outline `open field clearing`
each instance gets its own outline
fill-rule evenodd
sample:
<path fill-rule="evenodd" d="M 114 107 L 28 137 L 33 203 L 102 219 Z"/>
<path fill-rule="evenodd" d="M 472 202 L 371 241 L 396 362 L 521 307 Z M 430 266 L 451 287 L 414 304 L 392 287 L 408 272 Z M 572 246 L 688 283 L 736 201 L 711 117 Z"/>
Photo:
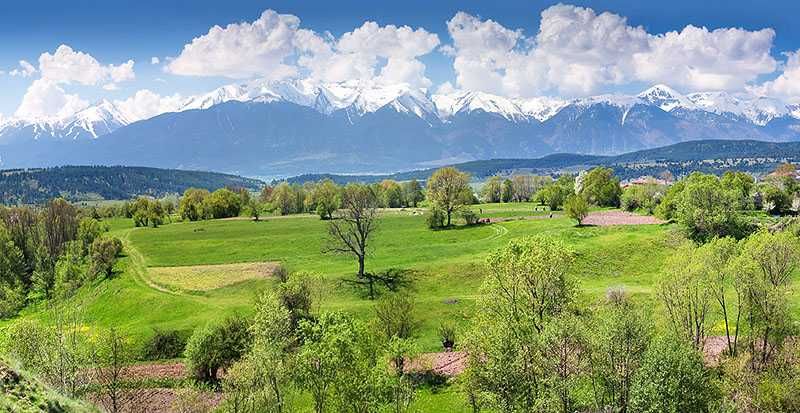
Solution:
<path fill-rule="evenodd" d="M 250 280 L 264 279 L 272 276 L 277 264 L 270 262 L 256 262 L 254 263 L 245 263 L 165 267 L 153 267 L 148 269 L 147 274 L 151 281 L 167 288 L 179 290 L 194 291 L 205 291 L 220 288 Z"/>

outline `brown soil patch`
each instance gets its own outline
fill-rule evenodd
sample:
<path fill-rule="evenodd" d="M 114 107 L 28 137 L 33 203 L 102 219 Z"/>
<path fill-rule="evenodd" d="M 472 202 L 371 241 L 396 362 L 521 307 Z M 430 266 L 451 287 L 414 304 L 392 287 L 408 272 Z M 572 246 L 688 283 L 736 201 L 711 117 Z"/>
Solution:
<path fill-rule="evenodd" d="M 611 211 L 602 211 L 590 212 L 588 216 L 582 221 L 582 225 L 608 226 L 619 225 L 637 225 L 660 224 L 665 222 L 653 216 L 640 215 L 624 211 L 613 210 Z"/>
<path fill-rule="evenodd" d="M 119 398 L 119 411 L 125 413 L 170 413 L 175 412 L 176 400 L 180 391 L 179 389 L 163 388 L 149 388 L 147 389 L 139 389 L 127 390 L 122 393 Z M 213 392 L 203 392 L 192 402 L 194 409 L 190 411 L 203 412 L 210 412 L 218 405 L 222 399 L 222 394 Z M 89 396 L 89 400 L 99 406 L 110 406 L 109 399 L 105 396 L 100 396 L 95 394 Z"/>
<path fill-rule="evenodd" d="M 467 355 L 465 352 L 453 351 L 455 352 L 448 352 L 426 353 L 420 355 L 410 363 L 407 370 L 411 372 L 431 372 L 441 376 L 453 377 L 463 372 L 466 367 Z"/>
<path fill-rule="evenodd" d="M 174 363 L 153 363 L 133 365 L 123 368 L 122 375 L 125 380 L 138 381 L 152 379 L 182 379 L 188 376 L 186 368 L 183 363 L 176 362 Z"/>

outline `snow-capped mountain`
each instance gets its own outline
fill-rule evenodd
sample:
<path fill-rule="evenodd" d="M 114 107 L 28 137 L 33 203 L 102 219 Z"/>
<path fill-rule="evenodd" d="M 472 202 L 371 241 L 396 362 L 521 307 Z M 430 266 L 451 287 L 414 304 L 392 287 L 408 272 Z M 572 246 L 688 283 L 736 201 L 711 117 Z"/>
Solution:
<path fill-rule="evenodd" d="M 521 99 L 467 91 L 435 94 L 403 84 L 381 85 L 355 82 L 317 83 L 307 80 L 288 81 L 256 81 L 221 87 L 208 93 L 186 99 L 175 113 L 165 113 L 149 119 L 139 119 L 113 102 L 103 101 L 71 116 L 58 119 L 8 119 L 0 122 L 0 167 L 70 164 L 120 164 L 207 169 L 264 176 L 273 174 L 317 171 L 336 172 L 378 172 L 485 158 L 536 157 L 556 152 L 608 155 L 699 139 L 749 139 L 771 141 L 800 141 L 800 104 L 788 105 L 778 100 L 739 93 L 702 92 L 685 95 L 665 85 L 656 85 L 636 95 L 601 95 L 569 100 L 547 97 Z"/>

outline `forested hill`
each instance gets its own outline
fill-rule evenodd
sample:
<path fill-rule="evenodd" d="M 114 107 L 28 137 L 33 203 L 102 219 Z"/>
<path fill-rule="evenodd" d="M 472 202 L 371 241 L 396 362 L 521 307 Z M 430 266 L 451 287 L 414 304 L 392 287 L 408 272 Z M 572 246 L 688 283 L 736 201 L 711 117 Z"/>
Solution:
<path fill-rule="evenodd" d="M 210 172 L 138 167 L 110 166 L 64 166 L 44 169 L 21 169 L 0 171 L 0 201 L 4 204 L 32 204 L 41 203 L 55 197 L 63 197 L 69 200 L 104 200 L 129 199 L 142 194 L 157 197 L 172 193 L 181 193 L 188 188 L 193 187 L 214 190 L 224 187 L 242 187 L 256 191 L 263 185 L 261 181 L 234 175 Z"/>
<path fill-rule="evenodd" d="M 555 154 L 533 159 L 494 159 L 473 161 L 452 165 L 461 170 L 470 173 L 475 179 L 481 179 L 498 174 L 509 174 L 517 172 L 548 174 L 587 169 L 596 166 L 607 166 L 613 168 L 616 174 L 624 179 L 668 171 L 677 176 L 682 176 L 695 171 L 720 174 L 730 169 L 759 174 L 769 172 L 778 164 L 784 162 L 800 163 L 800 142 L 767 142 L 751 140 L 698 140 L 613 156 L 601 156 L 570 154 Z M 426 169 L 382 175 L 347 175 L 315 174 L 301 175 L 287 180 L 293 183 L 300 183 L 329 178 L 340 184 L 351 182 L 378 182 L 384 179 L 392 179 L 401 181 L 413 179 L 426 180 L 436 168 Z"/>

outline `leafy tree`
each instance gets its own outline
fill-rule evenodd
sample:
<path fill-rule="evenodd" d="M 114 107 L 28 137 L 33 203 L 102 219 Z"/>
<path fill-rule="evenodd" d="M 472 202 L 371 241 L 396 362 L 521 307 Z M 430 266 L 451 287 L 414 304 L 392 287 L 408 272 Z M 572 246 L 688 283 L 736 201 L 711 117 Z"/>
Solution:
<path fill-rule="evenodd" d="M 720 180 L 721 185 L 726 189 L 731 191 L 738 197 L 738 208 L 744 210 L 753 208 L 752 197 L 751 198 L 752 192 L 755 188 L 755 181 L 752 175 L 743 172 L 733 171 L 728 171 L 723 174 Z"/>
<path fill-rule="evenodd" d="M 14 315 L 24 304 L 25 259 L 21 250 L 15 245 L 9 232 L 4 226 L 0 224 L 0 318 L 5 318 Z"/>
<path fill-rule="evenodd" d="M 446 216 L 443 210 L 442 210 L 436 206 L 430 208 L 426 216 L 426 223 L 429 229 L 436 229 L 443 228 L 445 224 Z"/>
<path fill-rule="evenodd" d="M 629 405 L 630 395 L 633 378 L 649 345 L 652 327 L 649 316 L 632 302 L 623 291 L 612 290 L 609 291 L 606 305 L 598 311 L 593 324 L 594 330 L 591 340 L 591 368 L 596 410 L 601 411 L 626 411 Z"/>
<path fill-rule="evenodd" d="M 782 215 L 788 212 L 792 206 L 792 199 L 790 195 L 777 186 L 772 184 L 767 183 L 759 186 L 759 191 L 762 197 L 763 208 L 769 213 L 777 215 Z"/>
<path fill-rule="evenodd" d="M 743 289 L 740 281 L 737 277 L 739 270 L 736 265 L 736 261 L 739 254 L 739 246 L 735 240 L 729 237 L 715 239 L 699 247 L 694 256 L 708 281 L 712 294 L 716 300 L 723 319 L 728 350 L 728 354 L 736 356 L 743 302 Z M 732 288 L 734 293 L 731 298 L 729 292 Z"/>
<path fill-rule="evenodd" d="M 721 237 L 730 236 L 741 238 L 746 231 L 745 225 L 736 213 L 737 199 L 733 192 L 726 190 L 721 186 L 718 178 L 712 175 L 692 174 L 686 181 L 684 188 L 677 197 L 677 207 L 675 211 L 675 217 L 684 228 L 690 238 L 696 241 L 706 241 L 714 237 Z"/>
<path fill-rule="evenodd" d="M 709 411 L 711 403 L 717 396 L 713 382 L 703 363 L 703 358 L 699 351 L 674 338 L 664 337 L 655 340 L 650 346 L 644 356 L 641 365 L 634 375 L 631 390 L 630 406 L 632 411 L 654 413 L 659 412 L 702 412 Z"/>
<path fill-rule="evenodd" d="M 513 183 L 510 179 L 506 179 L 502 181 L 501 196 L 501 202 L 511 202 L 514 198 L 515 194 L 514 193 L 514 188 Z"/>
<path fill-rule="evenodd" d="M 379 330 L 387 340 L 393 337 L 404 339 L 412 338 L 418 325 L 418 321 L 415 312 L 415 306 L 413 298 L 406 293 L 395 293 L 386 296 L 378 301 L 375 307 L 375 311 Z"/>
<path fill-rule="evenodd" d="M 204 213 L 211 217 L 216 219 L 234 217 L 240 214 L 243 205 L 240 195 L 226 188 L 222 188 L 215 191 L 203 200 L 203 209 Z"/>
<path fill-rule="evenodd" d="M 783 346 L 785 338 L 791 333 L 791 321 L 787 292 L 791 282 L 791 277 L 800 258 L 800 242 L 795 235 L 790 232 L 771 233 L 764 231 L 751 236 L 743 243 L 741 255 L 735 265 L 740 269 L 739 275 L 744 294 L 745 320 L 749 331 L 748 344 L 751 355 L 751 363 L 754 368 L 759 369 L 763 368 Z"/>
<path fill-rule="evenodd" d="M 322 220 L 332 219 L 334 213 L 340 206 L 340 189 L 333 181 L 328 179 L 323 181 L 316 186 L 310 196 L 316 204 L 316 211 Z"/>
<path fill-rule="evenodd" d="M 376 208 L 377 204 L 376 196 L 370 187 L 357 184 L 349 184 L 343 189 L 342 200 L 342 208 L 329 223 L 328 230 L 328 245 L 324 251 L 351 255 L 357 260 L 358 266 L 357 279 L 368 283 L 370 298 L 374 298 L 374 277 L 367 275 L 365 269 L 365 261 L 371 245 L 370 241 L 377 227 L 378 217 Z"/>
<path fill-rule="evenodd" d="M 563 314 L 550 321 L 543 332 L 540 346 L 543 363 L 543 371 L 547 373 L 545 379 L 547 386 L 560 406 L 560 410 L 565 413 L 576 411 L 574 405 L 578 394 L 576 390 L 580 387 L 580 383 L 588 369 L 590 359 L 589 354 L 590 350 L 587 336 L 579 319 L 573 315 Z"/>
<path fill-rule="evenodd" d="M 85 255 L 81 252 L 81 242 L 70 242 L 67 247 L 57 262 L 55 272 L 55 280 L 54 289 L 57 296 L 63 298 L 71 296 L 83 283 L 87 277 L 86 272 L 86 264 Z"/>
<path fill-rule="evenodd" d="M 113 267 L 116 262 L 117 258 L 122 252 L 122 243 L 118 238 L 110 237 L 102 237 L 96 239 L 92 244 L 89 251 L 90 263 L 90 273 L 94 275 L 102 275 L 109 278 L 113 272 Z"/>
<path fill-rule="evenodd" d="M 635 211 L 640 210 L 650 214 L 654 213 L 666 189 L 665 187 L 654 182 L 645 182 L 647 183 L 631 185 L 624 189 L 620 198 L 620 204 L 622 208 L 628 211 Z"/>
<path fill-rule="evenodd" d="M 493 203 L 500 202 L 502 193 L 503 186 L 502 179 L 498 176 L 494 175 L 485 182 L 483 187 L 481 191 L 483 201 L 489 203 Z"/>
<path fill-rule="evenodd" d="M 420 183 L 415 179 L 410 180 L 412 181 L 407 181 L 402 184 L 403 192 L 403 198 L 408 206 L 416 208 L 419 202 L 424 201 L 424 194 L 421 187 Z"/>
<path fill-rule="evenodd" d="M 588 214 L 589 210 L 588 204 L 582 196 L 572 195 L 568 197 L 564 204 L 564 208 L 567 216 L 577 221 L 578 226 L 582 225 L 583 218 L 584 220 Z"/>
<path fill-rule="evenodd" d="M 699 350 L 704 347 L 706 335 L 706 320 L 710 310 L 713 293 L 709 278 L 705 274 L 701 257 L 696 257 L 698 251 L 691 245 L 685 245 L 670 258 L 667 264 L 666 271 L 659 285 L 659 295 L 665 307 L 670 322 L 676 335 L 690 343 L 694 348 Z"/>
<path fill-rule="evenodd" d="M 124 369 L 133 357 L 131 342 L 114 327 L 99 336 L 92 355 L 92 361 L 95 379 L 101 390 L 100 393 L 105 396 L 101 400 L 107 410 L 112 413 L 121 412 L 124 387 Z"/>
<path fill-rule="evenodd" d="M 97 237 L 98 237 L 107 230 L 101 222 L 93 218 L 84 218 L 80 220 L 78 228 L 77 237 L 80 243 L 83 255 L 88 254 L 89 248 Z"/>
<path fill-rule="evenodd" d="M 575 295 L 574 283 L 567 274 L 573 260 L 573 253 L 561 242 L 548 237 L 540 236 L 513 240 L 506 246 L 491 253 L 487 260 L 489 272 L 484 282 L 472 333 L 467 336 L 465 343 L 468 355 L 467 369 L 475 394 L 474 400 L 487 400 L 491 406 L 502 411 L 537 411 L 545 396 L 543 389 L 543 366 L 538 343 L 549 321 L 561 314 L 573 303 Z"/>
<path fill-rule="evenodd" d="M 208 212 L 204 210 L 205 201 L 210 195 L 209 191 L 204 189 L 188 188 L 184 193 L 180 201 L 178 212 L 182 219 L 186 220 L 195 221 L 205 219 L 209 216 Z"/>
<path fill-rule="evenodd" d="M 298 202 L 298 190 L 285 182 L 282 182 L 273 189 L 270 196 L 270 202 L 272 203 L 273 207 L 277 209 L 281 215 L 286 215 L 301 212 L 302 208 L 299 206 L 303 204 Z"/>
<path fill-rule="evenodd" d="M 385 180 L 380 183 L 383 206 L 390 208 L 400 208 L 403 204 L 403 192 L 401 187 L 395 180 Z"/>
<path fill-rule="evenodd" d="M 579 194 L 585 198 L 590 203 L 594 205 L 610 207 L 615 207 L 619 205 L 619 199 L 621 194 L 621 190 L 618 179 L 610 168 L 598 167 L 590 170 L 586 173 L 581 182 L 582 188 Z"/>
<path fill-rule="evenodd" d="M 225 319 L 220 323 L 197 328 L 187 342 L 184 356 L 187 360 L 187 366 L 197 380 L 215 384 L 218 380 L 218 370 L 230 366 L 244 355 L 250 345 L 251 337 L 246 320 L 239 316 L 234 315 Z"/>
<path fill-rule="evenodd" d="M 469 187 L 469 175 L 459 171 L 455 168 L 451 167 L 445 167 L 434 172 L 428 181 L 427 190 L 427 195 L 432 204 L 438 207 L 445 212 L 447 218 L 446 222 L 446 226 L 451 226 L 451 215 L 468 203 L 467 196 L 471 196 L 471 191 Z"/>

